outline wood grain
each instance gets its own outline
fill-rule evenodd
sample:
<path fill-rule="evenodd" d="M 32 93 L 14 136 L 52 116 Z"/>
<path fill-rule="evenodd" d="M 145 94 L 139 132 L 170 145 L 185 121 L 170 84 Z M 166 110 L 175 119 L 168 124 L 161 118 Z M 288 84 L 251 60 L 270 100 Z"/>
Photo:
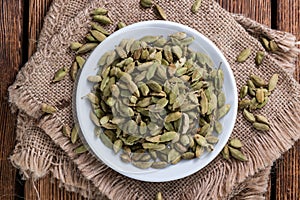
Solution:
<path fill-rule="evenodd" d="M 300 141 L 298 141 L 292 149 L 291 149 L 279 159 L 276 163 L 276 199 L 281 200 L 300 199 Z M 295 34 L 298 40 L 300 39 L 300 1 L 296 0 L 277 0 L 277 8 L 276 21 L 277 29 Z M 298 60 L 296 70 L 294 75 L 296 79 L 300 82 L 300 63 Z M 300 135 L 300 130 L 298 130 L 298 131 Z M 295 112 L 300 112 L 299 110 Z"/>
<path fill-rule="evenodd" d="M 13 168 L 8 159 L 14 147 L 15 141 L 15 132 L 16 114 L 12 114 L 8 103 L 7 88 L 14 80 L 16 74 L 22 64 L 22 28 L 23 16 L 22 18 L 23 11 L 22 0 L 0 0 L 0 51 L 0 66 L 1 70 L 0 77 L 1 82 L 0 87 L 0 114 L 1 118 L 0 129 L 0 183 L 0 199 L 15 199 L 15 197 L 19 195 L 19 189 L 16 188 L 16 180 L 17 170 Z"/>

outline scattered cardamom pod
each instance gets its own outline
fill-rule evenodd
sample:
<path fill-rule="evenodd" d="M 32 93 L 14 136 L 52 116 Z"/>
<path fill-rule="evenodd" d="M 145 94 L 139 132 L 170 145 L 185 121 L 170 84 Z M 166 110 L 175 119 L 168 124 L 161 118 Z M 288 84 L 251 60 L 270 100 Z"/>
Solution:
<path fill-rule="evenodd" d="M 111 19 L 106 16 L 102 15 L 94 15 L 93 18 L 94 20 L 102 24 L 107 25 L 112 23 Z"/>
<path fill-rule="evenodd" d="M 104 8 L 98 8 L 92 11 L 92 15 L 105 15 L 109 12 Z"/>
<path fill-rule="evenodd" d="M 255 122 L 254 124 L 253 122 L 253 127 L 258 130 L 261 131 L 268 131 L 270 129 L 269 125 L 263 123 Z"/>
<path fill-rule="evenodd" d="M 251 123 L 255 122 L 255 118 L 254 115 L 245 109 L 243 111 L 243 115 L 247 121 L 251 122 Z"/>
<path fill-rule="evenodd" d="M 255 62 L 257 66 L 261 65 L 264 59 L 265 55 L 266 54 L 262 51 L 258 51 L 256 55 Z"/>
<path fill-rule="evenodd" d="M 87 152 L 87 148 L 86 147 L 82 145 L 82 146 L 76 148 L 74 151 L 76 154 L 81 154 Z"/>
<path fill-rule="evenodd" d="M 70 45 L 70 49 L 75 51 L 79 49 L 81 46 L 82 48 L 82 44 L 78 42 L 72 42 Z"/>
<path fill-rule="evenodd" d="M 76 143 L 77 139 L 78 141 L 78 135 L 79 127 L 76 123 L 72 129 L 71 134 L 71 141 L 73 144 Z"/>
<path fill-rule="evenodd" d="M 271 52 L 275 52 L 278 51 L 279 48 L 277 44 L 274 40 L 271 40 L 269 43 L 269 45 Z"/>
<path fill-rule="evenodd" d="M 195 0 L 192 6 L 192 9 L 191 9 L 194 14 L 197 13 L 197 12 L 199 9 L 201 5 L 202 0 Z"/>
<path fill-rule="evenodd" d="M 265 125 L 269 125 L 269 122 L 267 118 L 261 115 L 256 114 L 255 117 L 257 122 L 267 124 Z"/>
<path fill-rule="evenodd" d="M 230 147 L 228 147 L 229 149 L 230 155 L 236 159 L 242 161 L 248 161 L 247 157 L 240 151 L 234 148 Z"/>
<path fill-rule="evenodd" d="M 244 85 L 244 87 L 243 85 L 240 91 L 240 98 L 243 99 L 248 93 L 248 86 Z"/>
<path fill-rule="evenodd" d="M 92 22 L 91 23 L 92 29 L 96 30 L 104 34 L 104 35 L 108 35 L 107 36 L 111 34 L 100 25 L 96 23 Z"/>
<path fill-rule="evenodd" d="M 80 56 L 76 56 L 75 60 L 76 60 L 77 63 L 80 68 L 83 68 L 83 66 L 86 60 L 82 57 Z"/>
<path fill-rule="evenodd" d="M 140 0 L 140 5 L 145 8 L 149 8 L 153 5 L 152 0 Z"/>
<path fill-rule="evenodd" d="M 56 109 L 54 106 L 43 103 L 41 106 L 42 113 L 43 112 L 48 114 L 52 114 L 58 111 Z"/>
<path fill-rule="evenodd" d="M 127 26 L 124 22 L 118 22 L 117 26 L 119 30 L 120 29 L 121 29 Z"/>
<path fill-rule="evenodd" d="M 235 138 L 233 139 L 232 139 L 229 141 L 229 145 L 234 148 L 240 148 L 244 145 L 243 144 L 239 139 Z"/>
<path fill-rule="evenodd" d="M 167 16 L 163 8 L 161 7 L 157 4 L 156 3 L 155 7 L 158 14 L 161 18 L 161 19 L 166 20 L 167 20 Z"/>
<path fill-rule="evenodd" d="M 278 74 L 274 74 L 271 78 L 269 82 L 268 87 L 269 92 L 272 92 L 276 87 L 279 77 L 279 75 Z"/>
<path fill-rule="evenodd" d="M 63 79 L 64 79 L 68 72 L 69 71 L 67 67 L 63 67 L 61 68 L 56 72 L 52 81 L 53 83 L 61 81 Z"/>
<path fill-rule="evenodd" d="M 87 43 L 82 46 L 77 50 L 76 54 L 83 54 L 88 52 L 94 49 L 98 44 L 96 43 Z"/>
<path fill-rule="evenodd" d="M 244 62 L 248 59 L 251 54 L 251 49 L 249 48 L 245 48 L 247 49 L 242 50 L 238 56 L 236 60 L 236 61 L 240 63 Z"/>
<path fill-rule="evenodd" d="M 76 79 L 77 74 L 78 70 L 78 66 L 77 62 L 73 62 L 73 63 L 70 69 L 70 76 L 73 81 L 77 80 Z"/>
<path fill-rule="evenodd" d="M 228 145 L 225 145 L 222 151 L 222 155 L 224 159 L 229 160 L 230 158 L 229 148 Z"/>
<path fill-rule="evenodd" d="M 62 131 L 64 135 L 65 136 L 70 138 L 71 136 L 71 129 L 68 125 L 64 125 L 62 128 Z"/>
<path fill-rule="evenodd" d="M 270 45 L 269 40 L 263 37 L 262 36 L 261 40 L 264 47 L 267 51 L 270 51 Z"/>
<path fill-rule="evenodd" d="M 101 42 L 106 39 L 106 36 L 102 33 L 100 31 L 94 30 L 92 30 L 90 31 L 92 35 L 97 41 Z"/>

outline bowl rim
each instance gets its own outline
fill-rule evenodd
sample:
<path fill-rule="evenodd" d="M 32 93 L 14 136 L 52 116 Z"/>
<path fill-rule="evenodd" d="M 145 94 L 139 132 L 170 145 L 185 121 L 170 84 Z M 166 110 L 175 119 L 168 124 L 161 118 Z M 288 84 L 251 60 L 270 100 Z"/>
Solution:
<path fill-rule="evenodd" d="M 233 102 L 231 106 L 230 112 L 232 112 L 232 123 L 227 124 L 229 132 L 226 136 L 226 140 L 220 141 L 217 145 L 223 147 L 213 151 L 215 155 L 207 160 L 203 160 L 202 167 L 189 170 L 182 170 L 180 175 L 173 175 L 172 178 L 160 176 L 155 178 L 155 174 L 160 170 L 153 170 L 148 172 L 142 173 L 128 173 L 122 170 L 115 166 L 110 162 L 107 161 L 107 159 L 103 159 L 95 149 L 90 144 L 85 136 L 84 131 L 82 128 L 82 124 L 83 122 L 78 119 L 78 102 L 82 100 L 82 96 L 78 94 L 78 87 L 81 80 L 82 71 L 86 68 L 80 69 L 73 91 L 73 99 L 72 103 L 73 109 L 73 116 L 75 123 L 79 124 L 79 136 L 83 143 L 88 149 L 91 154 L 96 158 L 115 171 L 128 177 L 131 178 L 142 181 L 155 182 L 163 182 L 175 180 L 180 179 L 193 174 L 204 168 L 216 158 L 226 144 L 229 138 L 232 133 L 236 120 L 237 114 L 237 109 L 238 99 L 236 82 L 232 71 L 228 62 L 225 57 L 221 51 L 212 41 L 202 34 L 196 30 L 185 25 L 174 22 L 157 20 L 151 20 L 135 23 L 125 27 L 113 33 L 105 40 L 97 46 L 93 52 L 89 56 L 85 63 L 85 67 L 89 65 L 89 60 L 97 51 L 99 49 L 104 45 L 115 38 L 120 36 L 129 31 L 134 31 L 134 29 L 142 28 L 157 27 L 161 27 L 174 29 L 174 33 L 179 31 L 174 28 L 178 28 L 180 29 L 198 36 L 208 44 L 219 56 L 223 63 L 222 68 L 226 68 L 228 71 L 229 78 L 233 87 L 231 91 L 233 98 Z M 98 56 L 98 61 L 103 54 Z M 143 36 L 134 38 L 137 39 Z M 146 176 L 149 174 L 151 176 Z"/>

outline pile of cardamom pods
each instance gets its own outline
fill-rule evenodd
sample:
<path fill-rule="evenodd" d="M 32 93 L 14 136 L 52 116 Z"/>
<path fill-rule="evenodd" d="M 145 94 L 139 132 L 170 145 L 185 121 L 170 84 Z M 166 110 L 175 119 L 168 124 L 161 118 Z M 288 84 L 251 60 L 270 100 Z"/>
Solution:
<path fill-rule="evenodd" d="M 88 80 L 94 83 L 93 91 L 86 96 L 91 101 L 92 109 L 90 116 L 96 126 L 95 133 L 107 147 L 112 148 L 117 155 L 121 150 L 120 156 L 123 162 L 130 162 L 135 166 L 143 169 L 150 168 L 164 168 L 171 164 L 176 164 L 182 159 L 191 159 L 200 157 L 204 151 L 212 152 L 218 140 L 216 133 L 222 133 L 222 125 L 218 120 L 228 113 L 230 104 L 225 104 L 225 95 L 222 90 L 224 79 L 223 69 L 216 67 L 209 56 L 200 52 L 195 52 L 188 47 L 195 39 L 182 32 L 177 32 L 166 38 L 162 36 L 145 36 L 138 40 L 132 39 L 123 39 L 114 50 L 106 52 L 99 60 L 99 71 L 97 75 L 88 77 Z"/>

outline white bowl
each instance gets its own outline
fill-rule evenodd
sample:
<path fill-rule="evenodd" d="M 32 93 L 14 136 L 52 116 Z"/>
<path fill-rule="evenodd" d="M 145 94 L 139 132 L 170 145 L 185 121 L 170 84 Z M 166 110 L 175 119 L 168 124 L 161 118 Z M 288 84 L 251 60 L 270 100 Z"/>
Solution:
<path fill-rule="evenodd" d="M 108 166 L 118 172 L 128 177 L 143 181 L 156 182 L 161 182 L 179 179 L 190 175 L 200 170 L 210 163 L 221 151 L 227 142 L 232 132 L 236 120 L 238 99 L 235 79 L 228 63 L 219 49 L 207 38 L 195 30 L 181 24 L 165 21 L 147 21 L 134 24 L 126 27 L 112 34 L 97 47 L 88 58 L 84 66 L 78 79 L 75 97 L 75 111 L 78 122 L 81 129 L 81 137 L 86 144 L 96 157 Z M 230 104 L 231 108 L 228 114 L 220 120 L 223 126 L 223 131 L 219 136 L 219 141 L 215 146 L 215 150 L 209 153 L 205 153 L 202 157 L 190 160 L 181 161 L 177 164 L 163 169 L 141 169 L 137 168 L 131 164 L 127 164 L 121 161 L 119 155 L 115 155 L 113 151 L 105 146 L 99 138 L 95 136 L 94 131 L 95 126 L 90 119 L 89 114 L 91 110 L 90 102 L 85 98 L 81 98 L 88 94 L 92 89 L 93 84 L 87 81 L 87 77 L 91 75 L 95 75 L 99 69 L 97 64 L 101 56 L 106 52 L 113 49 L 120 43 L 122 39 L 128 39 L 132 38 L 137 39 L 147 35 L 161 35 L 165 37 L 176 32 L 184 32 L 195 38 L 194 43 L 189 47 L 194 50 L 207 53 L 212 59 L 217 67 L 221 61 L 223 63 L 221 67 L 223 70 L 225 79 L 223 88 L 226 98 L 226 104 Z"/>

